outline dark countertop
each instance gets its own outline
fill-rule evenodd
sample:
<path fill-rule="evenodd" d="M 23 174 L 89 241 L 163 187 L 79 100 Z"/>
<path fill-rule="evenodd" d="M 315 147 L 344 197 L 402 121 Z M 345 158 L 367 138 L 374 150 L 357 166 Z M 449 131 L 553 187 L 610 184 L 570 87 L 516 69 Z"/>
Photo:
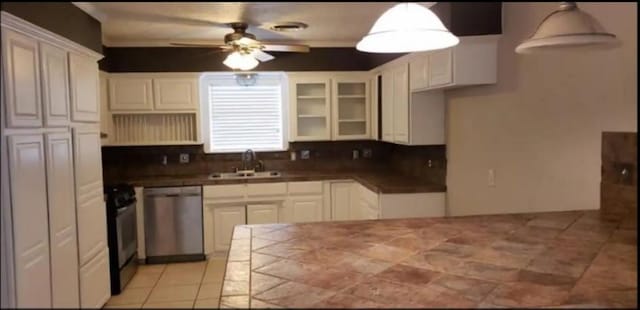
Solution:
<path fill-rule="evenodd" d="M 446 186 L 438 184 L 430 183 L 417 177 L 405 176 L 392 171 L 374 172 L 365 172 L 361 171 L 343 172 L 303 171 L 288 171 L 282 173 L 282 177 L 272 178 L 223 180 L 217 179 L 213 180 L 208 178 L 208 175 L 178 176 L 165 176 L 127 180 L 121 181 L 135 186 L 150 187 L 181 186 L 200 185 L 211 185 L 232 184 L 255 183 L 286 182 L 335 180 L 352 179 L 358 182 L 372 191 L 379 193 L 411 193 L 442 192 L 446 192 Z"/>
<path fill-rule="evenodd" d="M 539 307 L 586 308 L 637 308 L 637 219 L 611 220 L 601 216 L 598 211 L 570 211 L 526 214 L 330 222 L 294 224 L 240 225 L 235 227 L 228 256 L 220 302 L 221 308 L 446 308 Z"/>

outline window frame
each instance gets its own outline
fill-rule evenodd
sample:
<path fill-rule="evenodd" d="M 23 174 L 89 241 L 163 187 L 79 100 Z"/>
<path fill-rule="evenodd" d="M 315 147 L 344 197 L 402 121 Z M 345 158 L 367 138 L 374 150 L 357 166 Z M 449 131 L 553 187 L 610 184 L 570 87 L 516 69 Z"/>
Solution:
<path fill-rule="evenodd" d="M 202 133 L 201 136 L 203 140 L 203 148 L 205 154 L 218 154 L 241 153 L 247 149 L 237 150 L 213 150 L 211 142 L 211 127 L 209 99 L 209 85 L 219 77 L 227 77 L 232 76 L 240 72 L 226 71 L 224 72 L 206 72 L 202 73 L 199 79 L 200 111 L 200 126 L 198 126 Z M 271 79 L 275 77 L 280 79 L 281 87 L 281 100 L 282 144 L 279 148 L 269 149 L 254 149 L 255 153 L 268 152 L 273 152 L 288 151 L 289 147 L 289 86 L 288 77 L 285 72 L 277 71 L 251 72 L 242 72 L 243 73 L 251 73 L 260 76 L 269 76 Z M 251 147 L 247 147 L 249 150 Z"/>

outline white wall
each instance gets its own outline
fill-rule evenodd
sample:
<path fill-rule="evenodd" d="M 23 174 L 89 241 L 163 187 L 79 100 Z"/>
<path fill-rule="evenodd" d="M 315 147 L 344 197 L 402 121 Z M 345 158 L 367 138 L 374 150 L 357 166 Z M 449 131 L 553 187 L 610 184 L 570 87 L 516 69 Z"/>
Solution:
<path fill-rule="evenodd" d="M 481 86 L 447 91 L 448 110 L 447 157 L 448 215 L 457 215 L 532 212 L 558 210 L 597 209 L 599 205 L 601 131 L 637 131 L 637 3 L 578 3 L 579 7 L 599 20 L 606 30 L 617 35 L 623 43 L 622 47 L 608 51 L 578 51 L 552 55 L 521 55 L 514 52 L 515 46 L 533 33 L 540 21 L 557 7 L 558 3 L 503 3 L 503 32 L 498 51 L 498 81 L 497 85 Z M 495 187 L 487 187 L 488 171 L 495 168 Z"/>

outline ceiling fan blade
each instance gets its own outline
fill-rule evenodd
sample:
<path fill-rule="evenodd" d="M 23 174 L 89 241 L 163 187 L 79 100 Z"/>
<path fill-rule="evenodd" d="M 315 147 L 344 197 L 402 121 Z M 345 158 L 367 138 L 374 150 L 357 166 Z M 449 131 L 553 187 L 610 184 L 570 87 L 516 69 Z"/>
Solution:
<path fill-rule="evenodd" d="M 264 47 L 263 50 L 267 51 L 271 51 L 292 52 L 301 52 L 306 53 L 310 51 L 309 46 L 303 45 L 296 45 L 276 44 L 263 44 Z"/>
<path fill-rule="evenodd" d="M 251 52 L 251 54 L 253 57 L 262 62 L 266 62 L 271 60 L 275 58 L 275 57 L 258 49 L 255 50 Z"/>
<path fill-rule="evenodd" d="M 187 43 L 171 43 L 169 44 L 174 46 L 193 47 L 212 48 L 220 49 L 221 51 L 230 49 L 232 48 L 226 45 L 212 44 Z"/>

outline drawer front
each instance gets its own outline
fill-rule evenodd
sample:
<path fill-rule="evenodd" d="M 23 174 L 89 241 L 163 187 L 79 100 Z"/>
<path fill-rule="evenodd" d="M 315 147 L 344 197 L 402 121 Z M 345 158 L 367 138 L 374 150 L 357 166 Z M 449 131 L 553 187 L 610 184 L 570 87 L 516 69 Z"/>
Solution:
<path fill-rule="evenodd" d="M 244 199 L 246 196 L 246 184 L 233 184 L 229 185 L 219 185 L 203 186 L 203 197 L 207 199 L 219 199 L 240 198 Z"/>
<path fill-rule="evenodd" d="M 287 191 L 287 183 L 260 183 L 258 184 L 247 184 L 247 194 L 249 197 L 262 196 L 267 196 L 286 195 Z"/>
<path fill-rule="evenodd" d="M 289 182 L 289 194 L 321 194 L 323 191 L 322 181 L 312 181 L 308 182 Z"/>

